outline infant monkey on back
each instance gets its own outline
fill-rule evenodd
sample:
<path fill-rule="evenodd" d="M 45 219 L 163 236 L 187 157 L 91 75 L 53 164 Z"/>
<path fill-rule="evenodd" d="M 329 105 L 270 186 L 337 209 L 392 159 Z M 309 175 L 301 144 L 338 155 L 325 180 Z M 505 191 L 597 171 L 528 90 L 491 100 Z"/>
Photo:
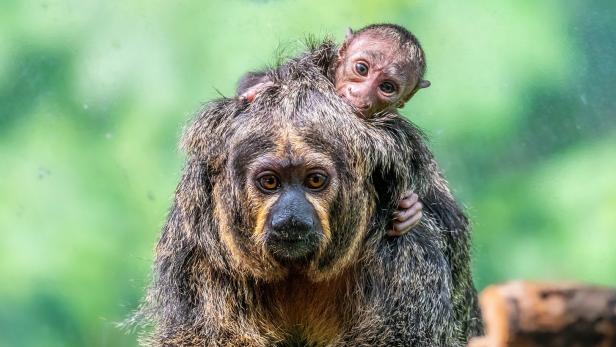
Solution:
<path fill-rule="evenodd" d="M 354 32 L 349 29 L 344 41 L 337 49 L 336 53 L 328 64 L 329 68 L 325 75 L 334 84 L 337 94 L 354 107 L 357 116 L 368 119 L 389 112 L 394 112 L 412 98 L 418 90 L 430 86 L 430 82 L 423 79 L 426 68 L 425 55 L 417 38 L 404 27 L 393 24 L 373 24 Z M 417 195 L 409 190 L 400 200 L 388 234 L 393 237 L 407 232 L 421 220 L 423 207 Z M 273 84 L 267 72 L 249 72 L 238 82 L 237 97 L 250 103 L 265 89 Z"/>

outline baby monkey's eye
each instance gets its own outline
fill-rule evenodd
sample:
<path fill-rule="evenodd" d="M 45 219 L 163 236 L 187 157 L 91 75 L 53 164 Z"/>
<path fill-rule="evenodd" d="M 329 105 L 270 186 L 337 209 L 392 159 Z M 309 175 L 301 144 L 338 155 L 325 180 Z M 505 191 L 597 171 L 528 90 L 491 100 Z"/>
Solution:
<path fill-rule="evenodd" d="M 326 185 L 328 181 L 328 177 L 325 174 L 321 173 L 311 173 L 306 177 L 305 182 L 305 186 L 308 188 L 312 190 L 322 190 Z"/>
<path fill-rule="evenodd" d="M 393 83 L 389 82 L 384 82 L 379 85 L 379 89 L 386 94 L 393 94 L 395 91 L 396 93 L 396 87 Z"/>
<path fill-rule="evenodd" d="M 356 63 L 355 65 L 355 69 L 358 74 L 362 76 L 366 76 L 368 72 L 368 67 L 366 64 L 362 63 Z"/>
<path fill-rule="evenodd" d="M 271 193 L 277 191 L 280 186 L 280 182 L 278 178 L 273 174 L 263 174 L 257 178 L 258 187 L 263 191 L 267 193 Z"/>

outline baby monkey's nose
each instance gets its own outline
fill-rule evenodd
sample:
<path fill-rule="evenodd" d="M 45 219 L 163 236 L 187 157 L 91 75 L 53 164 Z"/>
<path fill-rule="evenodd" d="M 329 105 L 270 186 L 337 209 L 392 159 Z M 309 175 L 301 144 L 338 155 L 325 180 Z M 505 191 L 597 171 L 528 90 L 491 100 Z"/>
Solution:
<path fill-rule="evenodd" d="M 371 103 L 365 100 L 365 98 L 360 97 L 361 93 L 358 93 L 357 90 L 352 87 L 348 87 L 345 94 L 343 95 L 347 100 L 350 103 L 358 110 L 361 111 L 365 111 L 371 108 Z"/>
<path fill-rule="evenodd" d="M 365 111 L 369 109 L 371 105 L 368 103 L 364 101 L 356 99 L 352 99 L 350 100 L 354 107 L 360 111 Z"/>

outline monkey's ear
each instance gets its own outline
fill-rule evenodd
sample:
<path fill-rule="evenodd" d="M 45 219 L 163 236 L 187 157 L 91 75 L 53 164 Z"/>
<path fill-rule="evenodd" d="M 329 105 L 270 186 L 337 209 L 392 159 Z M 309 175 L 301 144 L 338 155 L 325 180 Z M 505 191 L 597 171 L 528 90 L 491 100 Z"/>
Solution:
<path fill-rule="evenodd" d="M 338 60 L 340 61 L 344 57 L 346 50 L 354 35 L 353 30 L 349 27 L 348 26 L 344 41 L 343 42 L 338 50 Z"/>
<path fill-rule="evenodd" d="M 401 100 L 400 99 L 400 103 L 395 106 L 398 108 L 402 108 L 406 102 L 412 98 L 417 92 L 418 90 L 429 87 L 431 84 L 431 82 L 427 80 L 420 80 L 414 90 Z"/>
<path fill-rule="evenodd" d="M 417 89 L 426 88 L 430 86 L 431 84 L 431 82 L 427 80 L 422 80 L 418 83 L 417 88 Z"/>
<path fill-rule="evenodd" d="M 345 41 L 348 41 L 353 37 L 354 33 L 352 29 L 353 28 L 348 27 L 346 33 L 345 37 Z"/>

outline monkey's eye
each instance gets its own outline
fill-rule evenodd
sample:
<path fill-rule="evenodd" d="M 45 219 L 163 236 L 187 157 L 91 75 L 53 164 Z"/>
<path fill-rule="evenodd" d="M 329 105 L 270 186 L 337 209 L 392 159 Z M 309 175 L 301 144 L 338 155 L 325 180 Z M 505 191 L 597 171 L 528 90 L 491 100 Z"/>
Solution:
<path fill-rule="evenodd" d="M 355 65 L 355 69 L 358 74 L 362 76 L 366 76 L 368 72 L 368 67 L 366 64 L 362 63 L 356 63 Z"/>
<path fill-rule="evenodd" d="M 280 188 L 280 182 L 278 178 L 278 177 L 273 174 L 269 173 L 259 176 L 257 179 L 258 186 L 263 192 L 270 193 L 274 192 Z"/>
<path fill-rule="evenodd" d="M 394 93 L 395 91 L 396 93 L 396 87 L 393 83 L 389 82 L 384 82 L 379 85 L 379 89 L 384 93 L 389 95 Z"/>
<path fill-rule="evenodd" d="M 321 190 L 325 187 L 328 182 L 328 178 L 325 174 L 321 173 L 311 173 L 306 177 L 305 182 L 305 186 L 310 189 L 313 190 Z"/>

